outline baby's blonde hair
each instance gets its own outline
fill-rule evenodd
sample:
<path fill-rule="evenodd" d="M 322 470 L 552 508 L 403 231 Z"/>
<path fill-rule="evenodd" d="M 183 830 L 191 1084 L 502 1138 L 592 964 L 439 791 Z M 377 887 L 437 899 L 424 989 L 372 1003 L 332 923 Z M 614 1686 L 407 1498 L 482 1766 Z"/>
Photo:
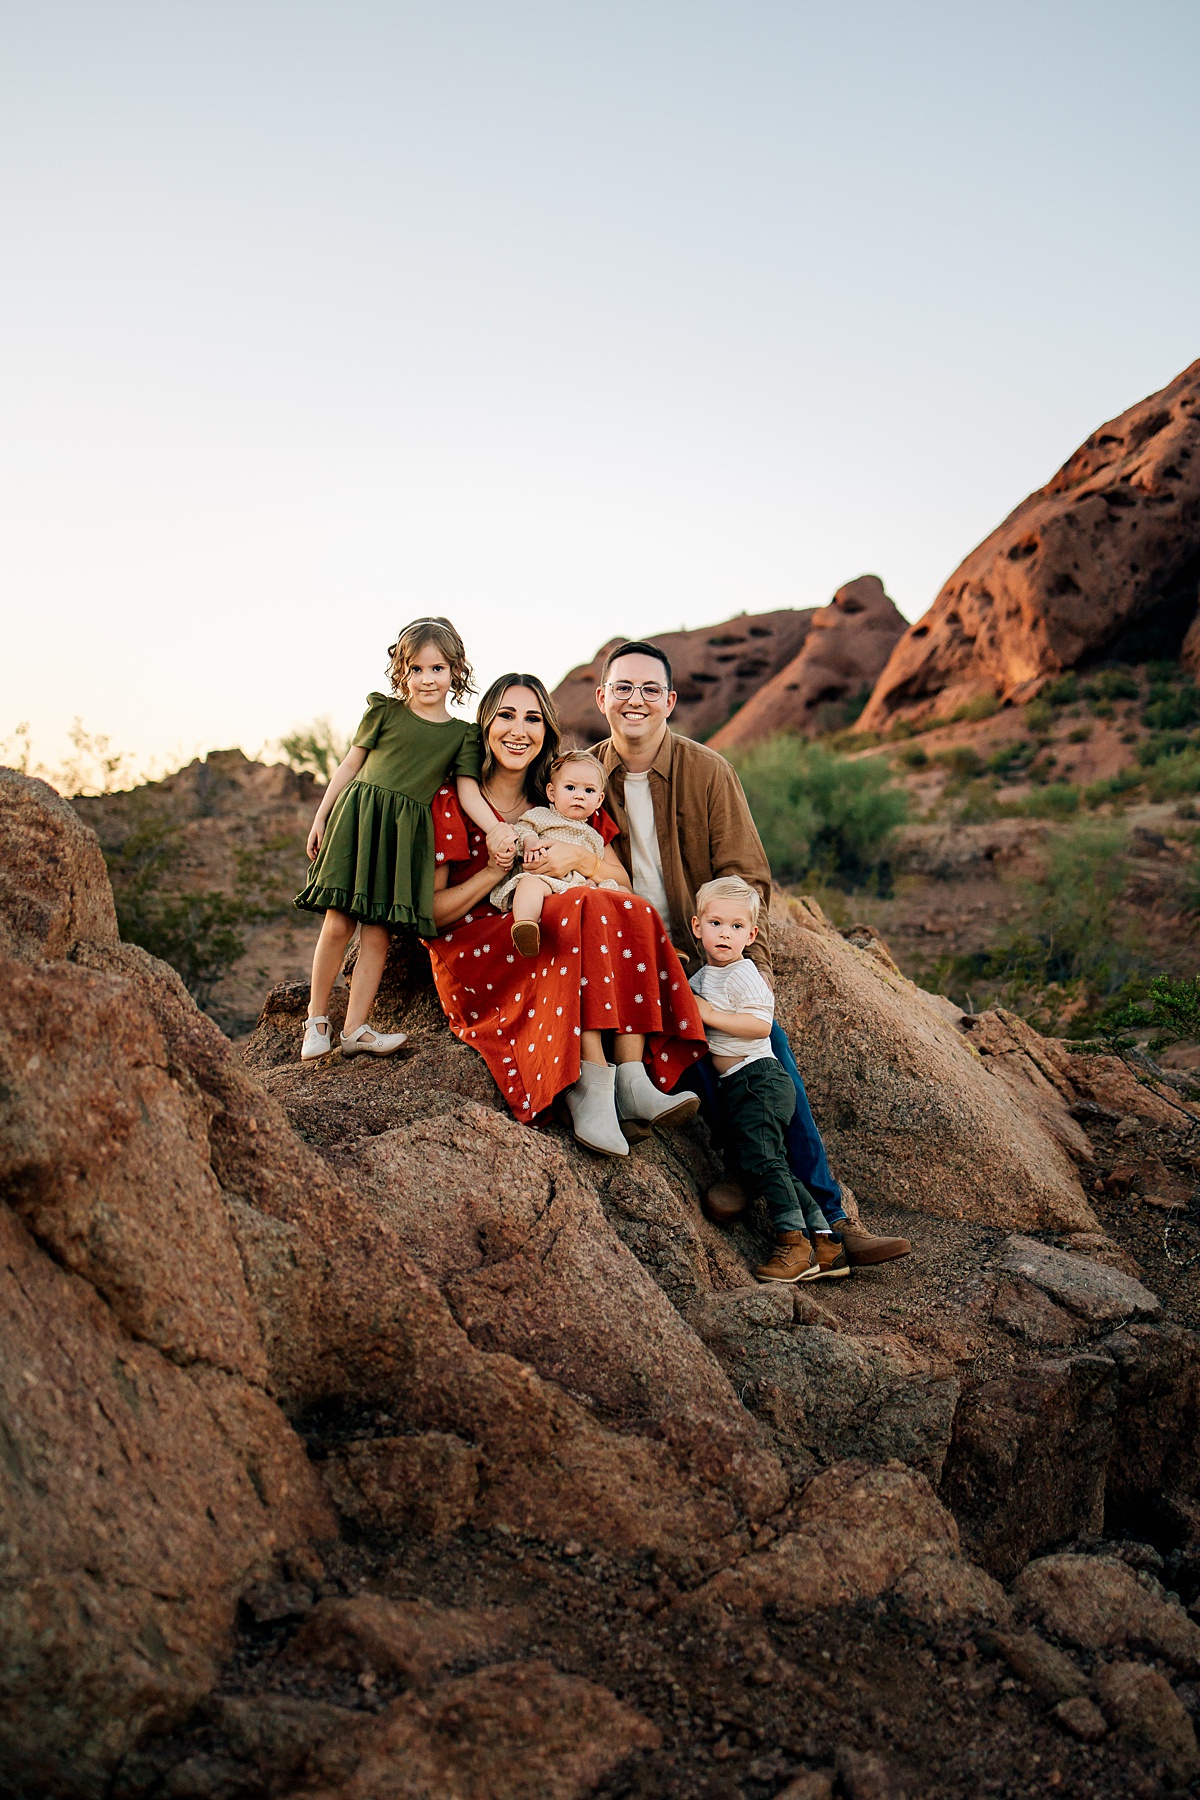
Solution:
<path fill-rule="evenodd" d="M 742 902 L 748 910 L 752 927 L 757 927 L 761 906 L 760 894 L 741 877 L 728 876 L 714 879 L 701 886 L 696 895 L 695 904 L 696 918 L 702 918 L 710 902 L 719 899 L 730 899 Z"/>
<path fill-rule="evenodd" d="M 555 781 L 563 768 L 570 765 L 580 764 L 588 767 L 595 771 L 602 793 L 606 786 L 606 776 L 603 766 L 597 758 L 589 752 L 577 750 L 564 752 L 554 758 L 547 779 L 547 783 Z"/>

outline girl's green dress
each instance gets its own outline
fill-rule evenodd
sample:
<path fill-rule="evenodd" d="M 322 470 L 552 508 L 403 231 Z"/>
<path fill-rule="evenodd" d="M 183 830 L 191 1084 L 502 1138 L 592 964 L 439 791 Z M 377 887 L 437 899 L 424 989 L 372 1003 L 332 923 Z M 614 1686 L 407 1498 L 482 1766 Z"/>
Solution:
<path fill-rule="evenodd" d="M 437 725 L 420 719 L 401 700 L 374 692 L 352 744 L 369 751 L 364 766 L 335 802 L 320 852 L 294 905 L 313 912 L 334 908 L 367 923 L 414 926 L 423 937 L 437 935 L 432 915 L 435 856 L 431 803 L 439 787 L 453 775 L 481 776 L 482 740 L 478 725 L 454 719 Z"/>

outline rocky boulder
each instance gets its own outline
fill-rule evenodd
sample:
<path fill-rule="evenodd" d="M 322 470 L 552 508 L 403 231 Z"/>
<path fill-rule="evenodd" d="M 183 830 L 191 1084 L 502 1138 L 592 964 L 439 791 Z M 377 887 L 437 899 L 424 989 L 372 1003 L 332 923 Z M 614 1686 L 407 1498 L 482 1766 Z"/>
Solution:
<path fill-rule="evenodd" d="M 27 961 L 65 957 L 81 940 L 114 945 L 118 940 L 117 922 L 103 855 L 94 834 L 81 823 L 70 805 L 45 783 L 0 767 L 0 829 L 4 850 L 0 865 L 0 954 Z"/>
<path fill-rule="evenodd" d="M 1096 1230 L 1096 1221 L 1061 1137 L 1071 1124 L 1060 1098 L 1056 1107 L 1067 1121 L 1061 1132 L 1047 1128 L 1047 1080 L 1032 1065 L 1024 1087 L 999 1079 L 943 1004 L 834 931 L 812 901 L 777 902 L 772 910 L 773 951 L 777 978 L 777 1016 L 788 1032 L 834 1167 L 845 1174 L 859 1195 L 921 1211 L 1027 1229 Z"/>
<path fill-rule="evenodd" d="M 670 659 L 678 700 L 671 727 L 682 734 L 705 740 L 794 658 L 807 637 L 817 609 L 785 610 L 759 615 L 741 614 L 718 625 L 689 631 L 656 632 L 652 639 Z M 615 645 L 641 635 L 635 632 L 608 640 L 589 663 L 573 668 L 552 692 L 565 739 L 587 746 L 605 735 L 604 719 L 596 707 L 595 694 L 604 658 Z"/>
<path fill-rule="evenodd" d="M 1183 655 L 1195 667 L 1200 628 L 1196 628 L 1200 550 L 1200 364 L 1196 361 L 1167 386 L 1093 432 L 1047 485 L 1033 493 L 959 565 L 927 612 L 898 642 L 859 722 L 862 730 L 885 731 L 897 720 L 948 716 L 960 705 L 985 697 L 1018 702 L 1030 698 L 1046 678 L 1091 656 L 1109 655 L 1137 661 Z"/>
<path fill-rule="evenodd" d="M 874 686 L 907 624 L 877 577 L 869 574 L 838 589 L 829 605 L 812 613 L 810 631 L 794 657 L 762 686 L 708 742 L 723 753 L 782 731 L 812 736 L 846 723 L 844 710 L 848 703 L 859 702 Z"/>

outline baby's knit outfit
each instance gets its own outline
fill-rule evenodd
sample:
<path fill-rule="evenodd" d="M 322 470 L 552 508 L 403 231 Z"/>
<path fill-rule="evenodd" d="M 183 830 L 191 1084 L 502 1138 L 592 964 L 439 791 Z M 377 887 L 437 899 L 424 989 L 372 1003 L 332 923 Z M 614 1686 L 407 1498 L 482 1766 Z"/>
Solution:
<path fill-rule="evenodd" d="M 598 832 L 585 822 L 568 820 L 553 807 L 529 808 L 513 826 L 521 851 L 532 838 L 584 848 L 599 858 L 604 854 L 604 841 Z M 579 870 L 573 870 L 563 878 L 550 877 L 535 868 L 527 870 L 518 867 L 497 884 L 489 896 L 491 903 L 503 912 L 511 911 L 513 894 L 518 880 L 526 873 L 535 874 L 556 894 L 586 883 L 587 879 Z M 609 878 L 596 884 L 601 887 L 616 888 L 621 884 Z"/>

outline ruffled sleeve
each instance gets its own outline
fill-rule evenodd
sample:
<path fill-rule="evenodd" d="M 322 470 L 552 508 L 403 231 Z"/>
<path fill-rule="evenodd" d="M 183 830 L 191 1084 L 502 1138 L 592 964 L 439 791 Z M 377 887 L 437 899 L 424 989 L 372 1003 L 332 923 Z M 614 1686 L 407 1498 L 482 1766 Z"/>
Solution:
<path fill-rule="evenodd" d="M 456 776 L 460 775 L 470 777 L 478 781 L 481 775 L 482 761 L 482 738 L 480 728 L 477 723 L 471 723 L 467 727 L 455 759 L 452 772 Z"/>
<path fill-rule="evenodd" d="M 388 706 L 388 697 L 381 693 L 373 692 L 368 696 L 367 710 L 352 740 L 352 746 L 369 750 L 376 746 Z"/>
<path fill-rule="evenodd" d="M 589 823 L 600 835 L 606 846 L 619 836 L 619 829 L 605 810 L 601 807 L 592 816 Z"/>

